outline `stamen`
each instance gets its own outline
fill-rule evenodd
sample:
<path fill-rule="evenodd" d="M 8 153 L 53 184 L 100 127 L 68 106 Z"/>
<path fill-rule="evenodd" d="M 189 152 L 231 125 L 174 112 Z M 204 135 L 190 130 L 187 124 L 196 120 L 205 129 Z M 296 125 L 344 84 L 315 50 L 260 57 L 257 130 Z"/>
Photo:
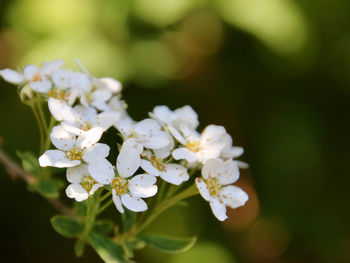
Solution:
<path fill-rule="evenodd" d="M 209 192 L 211 196 L 217 196 L 219 193 L 219 189 L 220 191 L 221 186 L 218 180 L 219 179 L 214 177 L 210 177 L 206 179 L 206 183 L 208 187 Z"/>
<path fill-rule="evenodd" d="M 117 195 L 122 195 L 126 193 L 128 189 L 128 182 L 127 180 L 123 178 L 118 176 L 113 179 L 112 184 L 113 189 L 115 190 Z"/>
<path fill-rule="evenodd" d="M 154 157 L 153 156 L 150 160 L 153 166 L 159 170 L 160 171 L 164 171 L 166 168 L 164 164 L 163 164 L 161 159 Z"/>
<path fill-rule="evenodd" d="M 82 187 L 88 192 L 90 192 L 92 189 L 93 185 L 97 184 L 97 182 L 90 176 L 86 176 L 82 179 L 81 183 Z"/>
<path fill-rule="evenodd" d="M 199 152 L 200 150 L 200 142 L 198 141 L 190 141 L 186 146 L 186 148 L 193 152 Z"/>

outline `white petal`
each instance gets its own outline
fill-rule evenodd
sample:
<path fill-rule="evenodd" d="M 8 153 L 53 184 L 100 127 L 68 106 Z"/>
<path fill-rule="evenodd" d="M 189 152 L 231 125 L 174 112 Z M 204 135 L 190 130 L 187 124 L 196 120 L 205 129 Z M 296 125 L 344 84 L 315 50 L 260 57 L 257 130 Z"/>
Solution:
<path fill-rule="evenodd" d="M 134 128 L 135 124 L 135 122 L 129 117 L 125 117 L 127 118 L 121 118 L 116 121 L 115 124 L 116 129 L 126 138 L 131 134 Z"/>
<path fill-rule="evenodd" d="M 89 195 L 88 194 L 86 190 L 79 184 L 70 184 L 66 189 L 66 194 L 69 198 L 73 198 L 77 201 L 80 202 L 87 199 Z"/>
<path fill-rule="evenodd" d="M 108 145 L 100 143 L 95 144 L 95 145 L 84 150 L 83 155 L 83 160 L 88 163 L 91 162 L 92 162 L 98 159 L 102 159 L 106 158 L 109 154 L 110 148 Z"/>
<path fill-rule="evenodd" d="M 71 78 L 71 86 L 73 89 L 77 89 L 85 93 L 90 91 L 92 88 L 92 83 L 88 76 L 84 73 L 78 72 L 73 72 Z"/>
<path fill-rule="evenodd" d="M 91 122 L 94 118 L 95 117 L 97 116 L 97 112 L 95 108 L 91 107 L 87 107 L 82 105 L 75 105 L 73 109 L 81 123 Z"/>
<path fill-rule="evenodd" d="M 146 172 L 150 174 L 155 176 L 159 176 L 159 170 L 155 167 L 153 166 L 151 162 L 143 159 L 141 161 L 141 168 Z"/>
<path fill-rule="evenodd" d="M 33 90 L 42 93 L 46 93 L 50 91 L 52 86 L 52 85 L 51 81 L 47 80 L 44 80 L 40 81 L 30 82 L 29 85 Z"/>
<path fill-rule="evenodd" d="M 78 160 L 70 160 L 66 158 L 66 154 L 64 152 L 57 150 L 49 150 L 44 153 L 44 154 L 40 156 L 39 161 L 40 166 L 44 167 L 49 166 L 61 168 L 66 167 L 73 167 L 79 165 L 81 162 Z"/>
<path fill-rule="evenodd" d="M 162 131 L 153 131 L 155 132 L 150 134 L 146 137 L 144 137 L 142 138 L 143 142 L 143 145 L 147 148 L 154 149 L 158 149 L 166 147 L 171 143 L 171 141 L 168 136 L 166 132 Z"/>
<path fill-rule="evenodd" d="M 120 116 L 120 114 L 116 112 L 109 111 L 105 111 L 97 115 L 92 121 L 92 125 L 95 127 L 99 127 L 105 130 L 109 129 L 117 120 Z"/>
<path fill-rule="evenodd" d="M 153 110 L 153 112 L 149 113 L 150 117 L 151 117 L 157 120 L 161 123 L 161 125 L 169 124 L 171 120 L 172 115 L 172 111 L 166 106 L 162 105 L 163 106 L 156 106 Z"/>
<path fill-rule="evenodd" d="M 196 131 L 195 130 L 190 128 L 189 126 L 185 124 L 181 124 L 180 127 L 180 129 L 185 138 L 187 142 L 195 141 L 199 141 L 200 139 L 200 134 Z"/>
<path fill-rule="evenodd" d="M 210 195 L 209 191 L 206 184 L 202 178 L 196 178 L 196 185 L 202 197 L 207 201 L 213 200 L 212 199 Z"/>
<path fill-rule="evenodd" d="M 179 185 L 183 182 L 188 180 L 189 178 L 189 176 L 186 168 L 181 165 L 177 164 L 167 164 L 166 167 L 165 171 L 161 171 L 160 173 L 160 177 L 167 182 L 168 182 L 175 185 Z"/>
<path fill-rule="evenodd" d="M 173 139 L 169 133 L 166 133 L 168 138 L 170 142 L 167 146 L 157 149 L 153 149 L 154 153 L 156 157 L 161 158 L 163 159 L 168 157 L 171 153 L 174 147 L 175 143 Z"/>
<path fill-rule="evenodd" d="M 122 86 L 120 82 L 112 78 L 108 77 L 103 77 L 105 78 L 100 78 L 99 81 L 103 83 L 105 88 L 109 89 L 110 91 L 114 93 L 118 93 L 121 92 L 122 88 Z"/>
<path fill-rule="evenodd" d="M 149 118 L 148 118 L 138 122 L 135 126 L 135 130 L 139 135 L 147 137 L 150 136 L 154 135 L 155 132 L 160 130 L 161 128 L 161 127 L 157 121 Z"/>
<path fill-rule="evenodd" d="M 66 175 L 68 182 L 72 183 L 76 183 L 76 184 L 80 183 L 84 176 L 88 176 L 89 174 L 86 164 L 82 164 L 77 166 L 68 168 L 66 174 Z"/>
<path fill-rule="evenodd" d="M 246 192 L 245 192 L 240 188 L 232 185 L 224 187 L 220 191 L 220 197 L 224 203 L 226 205 L 231 207 L 232 208 L 237 208 L 244 205 L 248 201 L 249 197 Z"/>
<path fill-rule="evenodd" d="M 49 98 L 48 102 L 48 106 L 51 113 L 57 121 L 66 121 L 70 123 L 74 123 L 77 121 L 77 117 L 72 107 L 69 106 L 65 101 L 56 99 L 54 98 Z"/>
<path fill-rule="evenodd" d="M 42 64 L 41 72 L 45 75 L 50 75 L 55 71 L 62 67 L 62 66 L 64 63 L 64 61 L 62 60 L 57 60 L 53 61 L 45 62 Z"/>
<path fill-rule="evenodd" d="M 157 192 L 157 186 L 153 184 L 157 183 L 156 182 L 156 177 L 152 175 L 148 174 L 141 174 L 134 176 L 129 182 L 129 189 L 132 195 L 136 197 L 139 197 L 144 198 L 154 196 Z"/>
<path fill-rule="evenodd" d="M 183 147 L 175 149 L 172 153 L 172 157 L 173 156 L 175 160 L 185 159 L 186 160 L 190 163 L 197 161 L 197 156 L 191 151 L 186 148 Z"/>
<path fill-rule="evenodd" d="M 135 212 L 139 212 L 147 210 L 147 205 L 145 201 L 138 197 L 135 197 L 128 194 L 125 194 L 121 196 L 121 200 L 124 206 L 130 210 Z"/>
<path fill-rule="evenodd" d="M 245 162 L 236 160 L 234 161 L 240 169 L 245 169 L 249 168 L 249 164 Z"/>
<path fill-rule="evenodd" d="M 19 84 L 24 83 L 25 80 L 23 75 L 16 71 L 7 68 L 3 70 L 0 70 L 0 75 L 4 80 L 13 84 Z"/>
<path fill-rule="evenodd" d="M 51 76 L 54 83 L 58 88 L 67 88 L 71 86 L 72 72 L 68 70 L 58 69 L 60 70 L 55 71 Z"/>
<path fill-rule="evenodd" d="M 99 183 L 104 184 L 110 184 L 112 181 L 115 175 L 113 167 L 108 160 L 104 159 L 98 159 L 88 164 L 88 170 L 90 174 L 94 179 L 96 181 Z"/>
<path fill-rule="evenodd" d="M 89 130 L 80 136 L 78 137 L 76 145 L 80 148 L 85 148 L 93 146 L 93 145 L 99 141 L 104 131 L 103 129 L 99 127 L 96 127 Z"/>
<path fill-rule="evenodd" d="M 80 136 L 86 133 L 86 132 L 78 127 L 78 123 L 71 123 L 63 121 L 62 123 L 61 121 L 61 125 L 65 130 L 73 135 Z"/>
<path fill-rule="evenodd" d="M 213 177 L 218 178 L 220 184 L 223 185 L 230 184 L 238 180 L 239 176 L 239 170 L 237 165 L 234 161 L 230 160 L 225 161 L 225 162 L 221 159 L 219 158 L 215 158 L 217 159 L 212 159 L 206 162 L 203 167 L 202 170 L 202 174 L 203 178 L 207 179 L 209 177 Z"/>
<path fill-rule="evenodd" d="M 210 144 L 215 142 L 223 138 L 225 138 L 226 131 L 224 127 L 215 125 L 208 125 L 203 131 L 201 135 L 201 144 Z"/>
<path fill-rule="evenodd" d="M 214 146 L 208 146 L 210 147 L 201 148 L 201 150 L 200 151 L 196 153 L 198 160 L 199 161 L 203 164 L 207 162 L 208 160 L 213 159 L 214 159 L 220 156 L 220 149 Z"/>
<path fill-rule="evenodd" d="M 67 151 L 71 149 L 75 144 L 76 140 L 76 136 L 73 135 L 69 133 L 60 125 L 54 127 L 53 128 L 50 134 L 50 138 L 53 144 L 59 149 Z"/>
<path fill-rule="evenodd" d="M 41 78 L 41 72 L 37 66 L 33 65 L 29 65 L 25 67 L 23 71 L 24 75 L 26 79 L 27 80 L 31 82 L 33 78 L 34 75 L 39 75 Z"/>
<path fill-rule="evenodd" d="M 115 205 L 115 206 L 120 213 L 124 213 L 124 211 L 120 197 L 117 195 L 114 189 L 112 189 L 112 195 L 113 201 Z"/>
<path fill-rule="evenodd" d="M 186 124 L 191 129 L 196 129 L 199 123 L 197 113 L 193 110 L 191 106 L 187 105 L 185 106 L 184 106 L 175 110 L 174 113 L 172 117 L 173 118 L 172 123 L 175 127 L 179 128 L 182 123 Z"/>
<path fill-rule="evenodd" d="M 142 153 L 143 149 L 142 145 L 137 143 L 134 139 L 128 139 L 128 140 L 124 142 L 117 158 L 117 164 L 116 164 L 119 175 L 125 178 L 126 178 L 134 174 L 140 166 L 141 162 L 140 154 Z"/>
<path fill-rule="evenodd" d="M 228 218 L 226 215 L 226 208 L 225 204 L 221 203 L 216 199 L 214 199 L 210 201 L 210 206 L 214 215 L 221 221 L 223 221 Z"/>
<path fill-rule="evenodd" d="M 99 188 L 103 187 L 103 184 L 96 183 L 94 184 L 93 184 L 92 188 L 89 193 L 89 195 L 93 195 Z"/>
<path fill-rule="evenodd" d="M 171 126 L 168 127 L 168 128 L 170 132 L 176 140 L 182 144 L 182 145 L 186 145 L 187 144 L 186 139 L 182 136 L 180 132 L 173 127 Z"/>

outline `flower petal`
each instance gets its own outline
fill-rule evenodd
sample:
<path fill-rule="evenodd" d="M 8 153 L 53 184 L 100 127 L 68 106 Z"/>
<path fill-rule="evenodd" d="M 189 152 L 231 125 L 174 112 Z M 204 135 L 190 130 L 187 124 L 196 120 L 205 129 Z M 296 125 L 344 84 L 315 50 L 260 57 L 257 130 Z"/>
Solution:
<path fill-rule="evenodd" d="M 150 134 L 146 137 L 141 136 L 143 143 L 143 145 L 147 148 L 154 149 L 158 149 L 166 147 L 171 143 L 171 138 L 170 140 L 166 132 L 162 131 L 155 131 L 155 132 Z"/>
<path fill-rule="evenodd" d="M 121 200 L 119 196 L 117 195 L 115 190 L 113 188 L 112 191 L 112 198 L 115 205 L 115 206 L 120 213 L 124 213 L 124 208 L 123 208 Z"/>
<path fill-rule="evenodd" d="M 88 176 L 89 174 L 86 164 L 82 164 L 77 166 L 68 168 L 66 172 L 66 175 L 68 182 L 77 184 L 80 183 L 84 176 Z"/>
<path fill-rule="evenodd" d="M 173 116 L 172 125 L 173 125 L 178 128 L 180 127 L 180 125 L 184 123 L 185 124 L 191 129 L 196 129 L 199 124 L 198 117 L 197 113 L 195 112 L 191 106 L 187 105 L 184 106 L 175 110 Z"/>
<path fill-rule="evenodd" d="M 51 130 L 50 137 L 51 141 L 58 149 L 67 151 L 71 149 L 75 144 L 76 140 L 76 136 L 73 135 L 69 133 L 60 125 L 53 127 L 52 132 Z"/>
<path fill-rule="evenodd" d="M 42 66 L 41 71 L 44 75 L 50 75 L 55 71 L 62 67 L 64 63 L 64 61 L 62 60 L 54 60 L 56 61 L 43 62 Z"/>
<path fill-rule="evenodd" d="M 48 102 L 48 106 L 51 113 L 57 121 L 66 121 L 70 123 L 74 123 L 77 121 L 77 117 L 72 107 L 69 106 L 65 101 L 56 99 L 54 98 L 49 98 Z"/>
<path fill-rule="evenodd" d="M 88 194 L 86 190 L 79 184 L 70 184 L 66 189 L 66 194 L 69 198 L 73 198 L 77 201 L 80 202 L 87 199 L 89 195 Z"/>
<path fill-rule="evenodd" d="M 95 108 L 91 107 L 87 107 L 82 105 L 75 105 L 73 109 L 76 114 L 77 115 L 80 122 L 83 123 L 90 122 L 97 116 L 97 112 Z"/>
<path fill-rule="evenodd" d="M 167 164 L 166 167 L 165 171 L 161 171 L 160 173 L 160 177 L 167 182 L 168 182 L 175 185 L 179 185 L 183 182 L 189 180 L 189 176 L 187 170 L 184 166 L 177 164 Z"/>
<path fill-rule="evenodd" d="M 210 206 L 214 215 L 221 221 L 223 221 L 227 219 L 228 217 L 226 215 L 226 208 L 225 204 L 218 202 L 220 201 L 216 199 L 212 199 L 210 202 Z"/>
<path fill-rule="evenodd" d="M 37 75 L 41 77 L 39 78 L 42 78 L 41 73 L 41 72 L 37 66 L 31 64 L 31 65 L 26 66 L 23 71 L 25 79 L 31 82 L 32 80 L 33 82 L 33 77 Z"/>
<path fill-rule="evenodd" d="M 138 197 L 135 197 L 128 194 L 125 194 L 121 196 L 121 200 L 123 205 L 130 210 L 136 212 L 141 212 L 147 210 L 147 205 L 145 201 Z"/>
<path fill-rule="evenodd" d="M 229 206 L 232 208 L 237 208 L 241 206 L 245 205 L 249 198 L 248 194 L 241 189 L 241 188 L 231 185 L 225 187 L 220 190 L 220 196 L 225 205 Z"/>
<path fill-rule="evenodd" d="M 18 72 L 7 68 L 3 70 L 0 70 L 0 76 L 6 81 L 13 84 L 21 84 L 25 82 L 24 76 Z"/>
<path fill-rule="evenodd" d="M 186 145 L 187 144 L 186 139 L 182 136 L 180 132 L 173 127 L 172 126 L 168 126 L 168 128 L 173 137 L 179 142 L 183 145 Z"/>
<path fill-rule="evenodd" d="M 170 121 L 172 116 L 172 111 L 166 106 L 162 105 L 160 106 L 156 106 L 153 110 L 153 112 L 150 112 L 149 115 L 154 119 L 155 119 L 160 122 L 161 125 L 169 124 Z"/>
<path fill-rule="evenodd" d="M 116 164 L 119 175 L 125 178 L 129 177 L 129 176 L 133 175 L 140 166 L 141 162 L 140 154 L 142 153 L 143 149 L 142 145 L 137 143 L 134 139 L 127 139 L 123 144 L 119 154 L 117 158 L 117 162 Z"/>
<path fill-rule="evenodd" d="M 99 127 L 96 127 L 89 130 L 80 136 L 78 138 L 76 143 L 79 148 L 85 148 L 90 147 L 97 143 L 100 139 L 101 138 L 104 131 L 103 129 Z"/>
<path fill-rule="evenodd" d="M 225 136 L 226 132 L 225 128 L 222 126 L 212 125 L 208 125 L 203 131 L 201 135 L 201 144 L 210 144 L 214 143 L 219 140 Z"/>
<path fill-rule="evenodd" d="M 191 151 L 186 148 L 183 147 L 175 149 L 172 153 L 172 157 L 173 156 L 175 160 L 185 159 L 186 160 L 190 163 L 197 161 L 197 156 Z"/>
<path fill-rule="evenodd" d="M 112 92 L 114 93 L 118 93 L 121 92 L 122 88 L 122 86 L 120 82 L 112 78 L 108 77 L 103 77 L 105 78 L 100 78 L 99 81 L 100 82 L 103 84 L 104 88 L 106 88 Z"/>
<path fill-rule="evenodd" d="M 134 176 L 129 182 L 129 189 L 133 196 L 144 198 L 154 196 L 157 192 L 157 187 L 158 186 L 154 185 L 157 181 L 155 176 L 148 174 L 141 174 Z"/>
<path fill-rule="evenodd" d="M 98 159 L 102 159 L 106 158 L 109 154 L 110 148 L 107 144 L 97 143 L 97 144 L 84 150 L 83 155 L 82 157 L 85 162 L 89 163 L 94 161 Z"/>
<path fill-rule="evenodd" d="M 64 152 L 57 150 L 49 150 L 44 153 L 44 154 L 40 156 L 39 161 L 40 166 L 45 167 L 49 166 L 61 168 L 66 167 L 73 167 L 79 165 L 81 162 L 78 160 L 70 160 L 66 158 L 66 154 Z"/>
<path fill-rule="evenodd" d="M 99 114 L 93 119 L 91 124 L 95 127 L 99 127 L 103 129 L 103 130 L 107 130 L 108 129 L 116 122 L 120 115 L 119 113 L 110 111 L 106 111 Z"/>
<path fill-rule="evenodd" d="M 155 132 L 160 130 L 161 128 L 161 127 L 157 121 L 153 119 L 147 118 L 139 122 L 135 125 L 135 132 L 141 136 L 147 137 L 150 136 L 154 135 Z"/>
<path fill-rule="evenodd" d="M 104 184 L 110 184 L 112 181 L 115 175 L 114 170 L 112 165 L 108 160 L 104 159 L 98 159 L 88 164 L 88 170 L 93 179 L 99 183 Z"/>
<path fill-rule="evenodd" d="M 41 93 L 46 93 L 50 91 L 52 86 L 52 85 L 51 81 L 47 80 L 41 80 L 43 81 L 38 81 L 30 82 L 29 85 L 33 90 L 38 92 Z"/>
<path fill-rule="evenodd" d="M 153 166 L 151 162 L 143 159 L 141 159 L 141 168 L 146 172 L 150 174 L 155 176 L 159 176 L 159 170 L 157 168 Z"/>
<path fill-rule="evenodd" d="M 206 184 L 202 178 L 196 178 L 196 185 L 202 197 L 207 201 L 213 200 L 212 199 L 212 197 L 211 197 L 208 189 Z"/>

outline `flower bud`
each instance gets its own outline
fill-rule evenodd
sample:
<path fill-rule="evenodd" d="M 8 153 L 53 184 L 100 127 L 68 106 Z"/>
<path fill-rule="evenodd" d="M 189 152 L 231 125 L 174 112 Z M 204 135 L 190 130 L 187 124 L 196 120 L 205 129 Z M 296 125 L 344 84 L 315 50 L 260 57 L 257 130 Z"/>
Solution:
<path fill-rule="evenodd" d="M 29 85 L 24 85 L 20 90 L 19 95 L 22 102 L 26 104 L 31 104 L 34 98 L 34 93 L 32 89 L 31 89 Z"/>

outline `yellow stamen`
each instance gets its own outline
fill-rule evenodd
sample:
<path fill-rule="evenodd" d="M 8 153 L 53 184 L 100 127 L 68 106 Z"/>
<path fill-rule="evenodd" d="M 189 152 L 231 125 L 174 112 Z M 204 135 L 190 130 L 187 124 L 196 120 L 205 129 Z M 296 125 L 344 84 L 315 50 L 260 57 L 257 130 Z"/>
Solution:
<path fill-rule="evenodd" d="M 35 73 L 32 77 L 32 82 L 35 82 L 40 81 L 41 82 L 43 80 L 41 74 L 39 73 Z"/>
<path fill-rule="evenodd" d="M 200 142 L 198 141 L 190 141 L 186 146 L 186 148 L 190 150 L 191 151 L 195 152 L 199 152 L 200 150 Z"/>
<path fill-rule="evenodd" d="M 164 171 L 166 168 L 164 164 L 163 164 L 161 159 L 154 157 L 153 156 L 150 160 L 153 166 L 159 170 L 160 171 Z"/>
<path fill-rule="evenodd" d="M 82 130 L 87 131 L 91 129 L 91 124 L 88 122 L 84 123 L 84 125 L 82 126 Z"/>
<path fill-rule="evenodd" d="M 97 182 L 90 176 L 86 176 L 82 179 L 81 183 L 82 187 L 88 192 L 90 192 L 92 189 L 93 185 L 97 184 Z"/>
<path fill-rule="evenodd" d="M 67 158 L 71 160 L 81 160 L 82 158 L 82 151 L 75 146 L 67 152 L 66 153 Z"/>
<path fill-rule="evenodd" d="M 206 179 L 206 183 L 208 187 L 209 192 L 211 196 L 217 196 L 221 187 L 221 186 L 217 178 L 213 177 L 210 177 Z"/>
<path fill-rule="evenodd" d="M 126 193 L 128 189 L 128 182 L 127 180 L 123 178 L 118 176 L 113 179 L 112 184 L 113 189 L 115 190 L 117 195 L 122 195 Z"/>

